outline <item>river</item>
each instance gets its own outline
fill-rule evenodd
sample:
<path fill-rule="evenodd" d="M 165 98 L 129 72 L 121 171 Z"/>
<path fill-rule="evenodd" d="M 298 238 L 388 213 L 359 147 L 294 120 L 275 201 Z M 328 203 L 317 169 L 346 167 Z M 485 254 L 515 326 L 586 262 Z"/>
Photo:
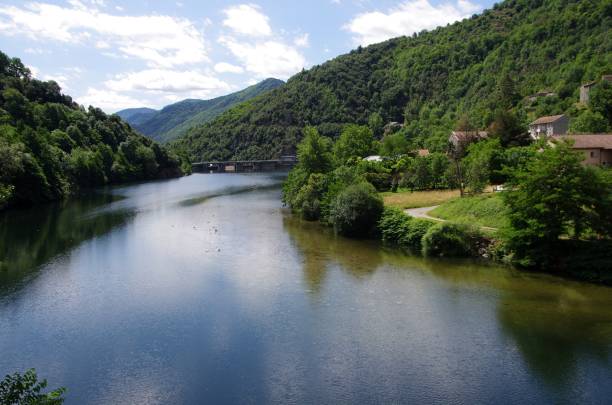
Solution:
<path fill-rule="evenodd" d="M 426 260 L 369 241 L 340 238 L 325 228 L 291 217 L 280 203 L 280 176 L 264 174 L 193 175 L 186 178 L 104 189 L 92 197 L 46 207 L 6 212 L 0 218 L 0 374 L 33 368 L 54 387 L 66 386 L 68 404 L 329 403 L 488 403 L 608 403 L 612 397 L 612 289 L 468 261 Z"/>

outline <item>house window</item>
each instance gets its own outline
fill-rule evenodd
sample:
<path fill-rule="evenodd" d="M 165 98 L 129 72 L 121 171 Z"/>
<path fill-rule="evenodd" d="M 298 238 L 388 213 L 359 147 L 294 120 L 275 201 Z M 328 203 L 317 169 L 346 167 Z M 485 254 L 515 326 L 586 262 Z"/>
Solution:
<path fill-rule="evenodd" d="M 593 158 L 595 157 L 595 152 L 593 151 L 590 152 L 590 157 Z"/>

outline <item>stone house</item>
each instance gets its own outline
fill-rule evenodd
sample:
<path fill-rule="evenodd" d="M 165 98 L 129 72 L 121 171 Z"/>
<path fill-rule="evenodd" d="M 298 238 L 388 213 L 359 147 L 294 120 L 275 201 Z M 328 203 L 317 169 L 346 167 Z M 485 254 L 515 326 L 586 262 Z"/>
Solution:
<path fill-rule="evenodd" d="M 527 100 L 532 103 L 536 101 L 538 98 L 551 97 L 555 96 L 557 94 L 556 93 L 548 91 L 542 91 L 535 93 L 527 97 Z"/>
<path fill-rule="evenodd" d="M 545 137 L 550 137 L 554 135 L 563 135 L 567 134 L 569 123 L 569 119 L 563 114 L 560 115 L 540 117 L 529 125 L 529 132 L 532 139 L 536 140 Z"/>
<path fill-rule="evenodd" d="M 612 166 L 612 134 L 581 134 L 577 135 L 570 135 L 556 136 L 551 139 L 556 140 L 565 140 L 573 142 L 573 149 L 583 152 L 585 156 L 583 164 L 588 165 L 595 165 L 608 167 Z"/>
<path fill-rule="evenodd" d="M 597 82 L 596 81 L 592 81 L 582 85 L 580 88 L 580 103 L 584 104 L 584 105 L 588 104 L 589 100 L 589 96 L 590 90 L 593 86 L 597 84 Z"/>
<path fill-rule="evenodd" d="M 589 103 L 590 97 L 590 92 L 591 88 L 597 84 L 597 81 L 592 81 L 582 85 L 580 88 L 580 103 L 586 105 Z M 601 80 L 602 82 L 606 81 L 607 82 L 612 82 L 612 75 L 602 75 Z"/>
<path fill-rule="evenodd" d="M 455 150 L 465 149 L 469 144 L 475 142 L 488 138 L 488 133 L 485 131 L 452 131 L 449 137 L 449 142 Z"/>

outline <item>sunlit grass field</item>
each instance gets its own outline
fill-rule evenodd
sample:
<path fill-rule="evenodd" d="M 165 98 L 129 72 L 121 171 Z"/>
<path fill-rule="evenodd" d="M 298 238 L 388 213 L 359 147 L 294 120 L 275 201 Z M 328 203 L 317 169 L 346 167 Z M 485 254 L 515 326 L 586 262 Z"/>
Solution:
<path fill-rule="evenodd" d="M 424 207 L 438 205 L 459 197 L 459 190 L 443 190 L 421 191 L 416 191 L 412 192 L 406 189 L 401 189 L 396 193 L 388 192 L 380 193 L 382 194 L 385 206 L 389 206 L 404 209 Z"/>
<path fill-rule="evenodd" d="M 428 213 L 432 216 L 459 223 L 496 228 L 501 228 L 507 225 L 507 220 L 506 208 L 501 198 L 501 195 L 497 193 L 490 193 L 486 194 L 454 199 L 443 204 Z"/>

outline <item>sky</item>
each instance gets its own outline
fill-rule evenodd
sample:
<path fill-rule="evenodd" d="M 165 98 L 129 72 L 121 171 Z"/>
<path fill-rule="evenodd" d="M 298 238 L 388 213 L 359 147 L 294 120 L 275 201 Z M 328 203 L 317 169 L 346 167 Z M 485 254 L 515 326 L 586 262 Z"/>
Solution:
<path fill-rule="evenodd" d="M 19 57 L 32 71 L 35 77 L 42 80 L 56 80 L 64 92 L 85 106 L 94 105 L 110 113 L 126 108 L 141 107 L 158 108 L 188 98 L 207 99 L 231 93 L 270 77 L 285 80 L 302 70 L 317 65 L 355 48 L 447 24 L 470 16 L 492 6 L 492 0 L 328 0 L 288 1 L 255 0 L 251 2 L 211 0 L 156 1 L 152 0 L 117 1 L 111 0 L 58 0 L 54 1 L 0 0 L 0 50 L 12 57 Z"/>

